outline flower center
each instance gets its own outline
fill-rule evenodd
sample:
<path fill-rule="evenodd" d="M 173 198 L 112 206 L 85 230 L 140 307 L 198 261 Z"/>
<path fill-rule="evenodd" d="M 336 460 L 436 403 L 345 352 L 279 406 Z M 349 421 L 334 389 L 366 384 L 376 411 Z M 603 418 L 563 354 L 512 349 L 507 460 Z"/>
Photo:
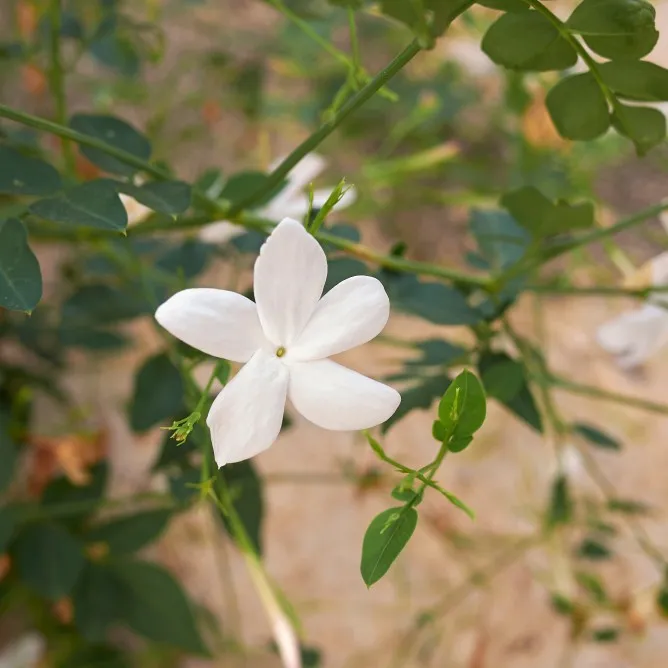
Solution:
<path fill-rule="evenodd" d="M 278 348 L 275 353 L 277 357 L 281 358 L 282 357 L 286 354 L 286 350 L 285 347 L 282 346 Z"/>

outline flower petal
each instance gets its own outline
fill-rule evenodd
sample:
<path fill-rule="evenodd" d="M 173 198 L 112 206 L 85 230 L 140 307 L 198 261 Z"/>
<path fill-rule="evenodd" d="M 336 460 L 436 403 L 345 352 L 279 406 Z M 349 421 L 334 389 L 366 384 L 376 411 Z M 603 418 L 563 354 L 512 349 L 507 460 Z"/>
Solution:
<path fill-rule="evenodd" d="M 354 276 L 343 281 L 330 290 L 320 301 L 302 333 L 290 351 L 290 359 L 305 361 L 325 358 L 370 341 L 380 333 L 389 319 L 390 303 L 383 285 L 376 278 L 365 276 Z"/>
<path fill-rule="evenodd" d="M 345 191 L 335 206 L 333 210 L 342 210 L 352 205 L 357 200 L 357 191 L 353 186 L 349 186 Z M 333 188 L 325 189 L 318 189 L 314 191 L 313 202 L 313 207 L 317 209 L 322 208 L 327 201 L 333 190 Z"/>
<path fill-rule="evenodd" d="M 290 372 L 289 397 L 295 408 L 300 414 L 318 426 L 332 430 L 357 430 L 373 427 L 387 420 L 397 409 L 401 400 L 399 393 L 392 388 L 329 360 L 296 363 L 288 367 Z"/>
<path fill-rule="evenodd" d="M 199 232 L 198 237 L 204 242 L 213 244 L 224 243 L 240 235 L 245 231 L 242 226 L 226 221 L 216 221 L 204 226 Z"/>
<path fill-rule="evenodd" d="M 207 424 L 210 428 L 215 457 L 218 467 L 250 458 L 270 447 L 277 438 L 281 428 L 285 405 L 289 376 L 286 366 L 274 355 L 259 349 L 249 361 L 223 389 L 213 402 L 207 418 Z"/>
<path fill-rule="evenodd" d="M 132 197 L 128 195 L 121 193 L 119 197 L 126 211 L 128 219 L 128 225 L 131 226 L 135 225 L 145 220 L 148 216 L 152 214 L 152 210 L 139 202 Z"/>
<path fill-rule="evenodd" d="M 265 335 L 273 344 L 287 348 L 296 341 L 314 311 L 323 289 L 327 273 L 327 263 L 325 254 L 319 244 L 299 222 L 285 218 L 274 230 L 262 247 L 255 264 L 254 277 L 254 292 L 259 316 Z"/>
<path fill-rule="evenodd" d="M 668 312 L 663 308 L 651 304 L 647 304 L 641 308 L 624 313 L 599 327 L 597 334 L 598 343 L 608 352 L 616 356 L 619 366 L 626 369 L 634 368 L 642 364 L 668 342 Z"/>
<path fill-rule="evenodd" d="M 233 292 L 209 288 L 193 288 L 178 292 L 160 306 L 157 310 L 155 316 L 160 325 L 177 338 L 189 345 L 210 355 L 238 362 L 247 362 L 255 352 L 266 343 L 258 317 L 256 305 L 250 300 L 243 296 Z"/>

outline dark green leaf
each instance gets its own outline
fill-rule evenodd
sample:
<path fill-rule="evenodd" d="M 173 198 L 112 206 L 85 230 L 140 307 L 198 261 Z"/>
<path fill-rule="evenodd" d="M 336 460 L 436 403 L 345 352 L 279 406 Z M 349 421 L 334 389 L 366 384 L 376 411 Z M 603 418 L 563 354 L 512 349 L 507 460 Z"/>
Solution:
<path fill-rule="evenodd" d="M 26 229 L 18 219 L 0 220 L 0 308 L 5 308 L 11 310 L 32 311 L 42 297 L 42 278 L 39 264 L 28 244 Z"/>
<path fill-rule="evenodd" d="M 589 537 L 584 539 L 578 548 L 577 555 L 581 558 L 593 561 L 597 561 L 606 560 L 610 558 L 612 554 L 609 548 L 598 540 Z"/>
<path fill-rule="evenodd" d="M 526 186 L 519 189 L 503 195 L 501 203 L 518 222 L 535 237 L 540 238 L 544 236 L 588 228 L 594 225 L 594 206 L 589 202 L 576 205 L 571 205 L 565 202 L 554 204 L 537 189 L 531 186 Z"/>
<path fill-rule="evenodd" d="M 0 553 L 4 553 L 13 535 L 16 524 L 17 516 L 17 509 L 9 504 L 4 506 L 0 507 Z"/>
<path fill-rule="evenodd" d="M 534 10 L 528 9 L 520 12 L 512 12 L 503 15 L 489 28 L 482 40 L 482 49 L 494 62 L 509 69 L 542 71 L 567 69 L 576 63 L 577 55 L 572 47 L 559 33 L 546 17 Z"/>
<path fill-rule="evenodd" d="M 659 37 L 659 33 L 652 25 L 637 32 L 636 34 L 616 37 L 585 37 L 586 44 L 595 52 L 611 60 L 624 59 L 638 59 L 644 57 L 652 51 L 658 42 Z"/>
<path fill-rule="evenodd" d="M 114 554 L 122 554 L 133 553 L 157 539 L 165 529 L 174 511 L 170 509 L 157 509 L 142 512 L 134 513 L 127 516 L 114 519 L 94 527 L 86 534 L 86 542 L 103 542 L 107 544 L 110 552 Z"/>
<path fill-rule="evenodd" d="M 466 370 L 457 376 L 449 386 L 439 404 L 438 413 L 440 422 L 444 425 L 445 431 L 449 435 L 448 449 L 453 452 L 460 452 L 468 446 L 472 439 L 473 435 L 483 424 L 486 414 L 486 399 L 482 385 L 476 376 Z"/>
<path fill-rule="evenodd" d="M 155 181 L 138 186 L 128 183 L 119 184 L 118 187 L 120 191 L 132 197 L 152 210 L 172 216 L 182 214 L 189 208 L 191 200 L 191 186 L 183 181 Z"/>
<path fill-rule="evenodd" d="M 668 618 L 668 586 L 664 583 L 663 587 L 658 591 L 656 599 L 657 606 L 661 614 L 664 618 Z"/>
<path fill-rule="evenodd" d="M 212 257 L 212 247 L 208 244 L 202 242 L 192 238 L 188 238 L 174 247 L 169 249 L 156 260 L 156 267 L 168 273 L 173 276 L 182 277 L 185 279 L 192 279 L 201 273 L 206 267 L 209 261 Z"/>
<path fill-rule="evenodd" d="M 15 443 L 10 430 L 11 420 L 11 414 L 10 409 L 0 404 L 0 463 L 0 494 L 8 488 L 14 477 L 15 467 L 18 457 L 18 449 Z"/>
<path fill-rule="evenodd" d="M 623 36 L 632 35 L 654 26 L 655 17 L 656 13 L 652 5 L 644 0 L 584 0 L 573 12 L 565 24 L 571 29 L 585 36 Z"/>
<path fill-rule="evenodd" d="M 78 645 L 74 651 L 66 656 L 59 659 L 56 668 L 133 668 L 133 663 L 128 655 L 124 654 L 121 650 L 113 647 L 101 644 L 93 645 L 88 644 L 84 645 Z"/>
<path fill-rule="evenodd" d="M 617 640 L 620 634 L 620 629 L 613 627 L 605 627 L 601 628 L 592 630 L 592 640 L 595 642 L 604 643 L 613 642 Z"/>
<path fill-rule="evenodd" d="M 526 3 L 522 0 L 477 0 L 476 4 L 493 9 L 506 12 L 519 12 L 526 11 L 527 7 Z"/>
<path fill-rule="evenodd" d="M 98 642 L 104 640 L 108 627 L 118 619 L 124 596 L 123 583 L 114 570 L 105 564 L 93 562 L 86 562 L 80 577 L 74 589 L 72 596 L 74 608 L 74 621 L 78 631 L 88 642 Z"/>
<path fill-rule="evenodd" d="M 262 554 L 262 525 L 264 514 L 264 499 L 262 482 L 250 461 L 244 461 L 227 465 L 219 470 L 216 486 L 226 485 L 232 499 L 232 503 L 241 521 L 257 552 Z M 228 532 L 233 536 L 228 518 L 222 514 L 221 517 Z"/>
<path fill-rule="evenodd" d="M 590 72 L 570 76 L 562 80 L 549 91 L 546 100 L 548 110 L 555 126 L 561 136 L 568 139 L 585 141 L 594 139 L 605 133 L 610 125 L 610 116 L 606 99 L 598 84 Z"/>
<path fill-rule="evenodd" d="M 554 593 L 551 597 L 551 603 L 553 608 L 557 613 L 561 615 L 568 616 L 572 615 L 575 610 L 575 606 L 573 604 L 569 599 L 558 593 Z"/>
<path fill-rule="evenodd" d="M 401 508 L 397 507 L 383 511 L 372 520 L 365 534 L 362 548 L 361 567 L 361 575 L 368 588 L 382 578 L 408 542 L 412 535 L 417 524 L 418 516 L 414 508 Z"/>
<path fill-rule="evenodd" d="M 621 450 L 621 444 L 615 439 L 593 426 L 583 423 L 578 423 L 573 425 L 573 430 L 588 441 L 590 443 L 596 446 L 604 449 L 617 451 Z"/>
<path fill-rule="evenodd" d="M 530 242 L 530 237 L 526 230 L 519 226 L 515 219 L 505 211 L 491 210 L 474 210 L 471 213 L 469 228 L 476 240 L 481 255 L 489 264 L 492 269 L 501 270 L 513 265 L 523 257 Z"/>
<path fill-rule="evenodd" d="M 600 64 L 599 70 L 606 85 L 619 96 L 638 101 L 668 101 L 668 70 L 650 62 L 631 60 L 622 60 Z"/>
<path fill-rule="evenodd" d="M 547 514 L 547 525 L 551 528 L 561 524 L 567 524 L 572 520 L 573 512 L 573 503 L 569 492 L 568 479 L 564 476 L 558 476 L 553 482 L 551 490 L 550 502 Z"/>
<path fill-rule="evenodd" d="M 267 175 L 262 172 L 254 171 L 242 172 L 232 175 L 226 183 L 220 193 L 219 198 L 230 201 L 232 204 L 245 199 L 264 186 L 267 180 Z"/>
<path fill-rule="evenodd" d="M 655 146 L 663 142 L 666 136 L 666 120 L 664 114 L 657 109 L 642 107 L 628 106 L 620 104 L 615 108 L 612 119 L 613 125 L 618 132 L 633 141 L 636 146 L 638 154 L 642 156 Z"/>
<path fill-rule="evenodd" d="M 62 186 L 59 174 L 52 166 L 41 160 L 27 156 L 6 146 L 0 146 L 0 194 L 42 196 L 51 194 L 59 190 Z"/>
<path fill-rule="evenodd" d="M 132 630 L 150 640 L 174 646 L 194 654 L 207 655 L 207 650 L 197 628 L 191 605 L 181 587 L 167 571 L 155 564 L 136 561 L 124 561 L 113 564 L 115 574 L 123 584 L 123 597 L 119 604 L 118 611 L 119 619 L 127 624 Z"/>
<path fill-rule="evenodd" d="M 12 547 L 12 556 L 22 581 L 40 595 L 53 600 L 69 595 L 73 588 L 84 566 L 83 545 L 61 526 L 54 524 L 41 523 L 27 526 L 20 531 Z"/>
<path fill-rule="evenodd" d="M 369 275 L 369 270 L 367 265 L 360 261 L 350 258 L 338 258 L 329 261 L 327 278 L 323 292 L 326 293 L 339 283 L 351 277 L 361 275 Z"/>
<path fill-rule="evenodd" d="M 486 353 L 481 356 L 479 364 L 480 375 L 488 396 L 497 399 L 519 417 L 540 433 L 543 429 L 542 420 L 528 385 L 526 370 L 521 362 L 514 360 L 503 353 Z M 496 371 L 492 371 L 496 365 L 501 364 L 510 372 L 508 361 L 516 365 L 524 378 L 524 382 L 519 392 L 510 400 L 506 398 L 504 390 L 499 391 L 497 380 L 499 375 Z M 492 384 L 488 387 L 488 377 L 492 374 Z M 513 375 L 518 372 L 513 371 Z"/>
<path fill-rule="evenodd" d="M 441 397 L 447 389 L 451 382 L 446 374 L 438 374 L 440 375 L 420 379 L 417 384 L 401 392 L 402 399 L 398 409 L 381 427 L 382 433 L 386 433 L 394 424 L 398 422 L 410 412 L 415 409 L 429 409 L 436 399 Z"/>
<path fill-rule="evenodd" d="M 30 206 L 30 211 L 35 215 L 54 222 L 80 227 L 88 227 L 116 231 L 123 231 L 127 226 L 128 220 L 126 211 L 112 182 L 105 180 L 94 180 L 72 188 L 53 198 L 39 200 Z"/>
<path fill-rule="evenodd" d="M 81 327 L 88 328 L 95 326 L 114 324 L 151 313 L 152 310 L 146 302 L 136 295 L 108 285 L 100 283 L 80 286 L 65 302 L 62 308 L 62 325 L 71 328 Z"/>
<path fill-rule="evenodd" d="M 145 161 L 149 159 L 151 154 L 151 146 L 148 140 L 131 125 L 115 117 L 103 115 L 75 114 L 70 121 L 70 126 L 77 131 L 103 141 L 117 149 L 121 149 L 137 158 Z M 93 163 L 108 173 L 132 176 L 138 169 L 128 165 L 100 150 L 86 146 L 80 145 L 81 152 Z"/>
<path fill-rule="evenodd" d="M 179 412 L 183 404 L 184 390 L 183 380 L 179 371 L 172 363 L 166 353 L 162 353 L 148 359 L 139 370 L 136 376 L 134 390 L 130 410 L 130 424 L 133 430 L 137 432 L 145 431 L 158 424 L 166 421 Z"/>
<path fill-rule="evenodd" d="M 412 275 L 404 275 L 394 278 L 389 282 L 388 291 L 392 303 L 394 307 L 405 312 L 425 319 L 435 324 L 446 325 L 470 325 L 479 323 L 483 318 L 481 313 L 469 305 L 463 294 L 453 287 L 441 283 L 431 282 L 422 282 Z"/>
<path fill-rule="evenodd" d="M 496 399 L 505 403 L 513 400 L 521 391 L 525 386 L 526 382 L 523 366 L 511 359 L 507 358 L 490 367 L 486 372 L 484 377 L 485 389 L 488 394 Z"/>

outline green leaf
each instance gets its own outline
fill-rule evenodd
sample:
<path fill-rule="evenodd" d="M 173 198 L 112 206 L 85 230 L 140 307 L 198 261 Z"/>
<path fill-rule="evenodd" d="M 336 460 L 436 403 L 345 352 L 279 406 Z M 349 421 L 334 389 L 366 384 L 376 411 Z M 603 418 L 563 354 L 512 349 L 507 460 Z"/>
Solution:
<path fill-rule="evenodd" d="M 662 587 L 657 593 L 656 601 L 659 611 L 664 618 L 668 618 L 668 584 L 664 583 Z"/>
<path fill-rule="evenodd" d="M 396 412 L 382 425 L 381 429 L 382 433 L 386 433 L 393 425 L 402 419 L 413 410 L 418 409 L 429 409 L 436 399 L 441 397 L 447 389 L 451 382 L 449 378 L 446 374 L 438 374 L 440 375 L 419 379 L 417 384 L 401 392 L 401 402 Z"/>
<path fill-rule="evenodd" d="M 116 621 L 119 617 L 124 595 L 123 588 L 124 584 L 115 571 L 106 564 L 87 561 L 72 594 L 74 610 L 74 622 L 79 632 L 88 642 L 98 642 L 104 640 L 108 627 Z"/>
<path fill-rule="evenodd" d="M 414 508 L 398 507 L 383 511 L 372 520 L 365 534 L 362 547 L 361 568 L 362 577 L 368 588 L 382 578 L 409 541 L 417 525 L 418 515 Z"/>
<path fill-rule="evenodd" d="M 42 293 L 42 278 L 39 264 L 28 244 L 27 233 L 21 221 L 14 219 L 0 220 L 0 307 L 11 310 L 32 311 L 41 299 Z"/>
<path fill-rule="evenodd" d="M 572 67 L 577 61 L 577 55 L 573 48 L 559 33 L 549 20 L 535 10 L 527 9 L 523 11 L 507 13 L 500 17 L 487 31 L 482 40 L 482 50 L 496 63 L 509 69 L 517 70 L 536 71 L 562 70 Z"/>
<path fill-rule="evenodd" d="M 573 425 L 573 431 L 580 435 L 591 444 L 603 449 L 618 451 L 622 449 L 621 443 L 615 439 L 593 426 L 583 423 L 577 423 Z"/>
<path fill-rule="evenodd" d="M 0 146 L 0 194 L 41 196 L 48 195 L 60 190 L 62 183 L 58 172 L 49 164 L 41 160 L 27 156 L 6 146 Z"/>
<path fill-rule="evenodd" d="M 612 512 L 617 512 L 632 515 L 647 515 L 650 511 L 650 506 L 647 504 L 642 502 L 629 499 L 609 499 L 608 504 L 608 509 Z"/>
<path fill-rule="evenodd" d="M 593 642 L 604 643 L 614 642 L 618 639 L 621 632 L 619 628 L 615 627 L 604 627 L 592 630 L 591 634 Z"/>
<path fill-rule="evenodd" d="M 480 253 L 490 266 L 491 269 L 502 270 L 518 262 L 524 255 L 531 239 L 527 231 L 520 226 L 514 218 L 504 211 L 492 210 L 474 210 L 470 214 L 469 228 L 477 243 Z"/>
<path fill-rule="evenodd" d="M 0 404 L 0 461 L 2 464 L 0 467 L 0 493 L 5 492 L 9 486 L 13 479 L 16 465 L 18 458 L 18 449 L 11 432 L 12 415 L 10 406 Z"/>
<path fill-rule="evenodd" d="M 578 572 L 576 575 L 576 579 L 579 585 L 586 591 L 596 604 L 603 605 L 609 602 L 609 598 L 606 593 L 604 584 L 600 577 L 597 576 L 590 573 Z"/>
<path fill-rule="evenodd" d="M 22 581 L 40 595 L 53 600 L 69 595 L 77 581 L 84 566 L 83 545 L 61 526 L 55 524 L 41 523 L 27 526 L 22 529 L 13 544 L 12 556 Z"/>
<path fill-rule="evenodd" d="M 54 668 L 133 668 L 134 664 L 129 657 L 117 648 L 102 644 L 77 644 L 76 649 L 65 657 L 60 659 Z"/>
<path fill-rule="evenodd" d="M 619 96 L 633 100 L 655 102 L 668 101 L 668 70 L 655 64 L 644 61 L 628 60 L 621 60 L 599 64 L 599 71 L 606 85 Z"/>
<path fill-rule="evenodd" d="M 136 186 L 130 183 L 119 183 L 117 187 L 122 192 L 132 197 L 150 209 L 157 212 L 172 216 L 184 213 L 190 207 L 192 190 L 190 185 L 181 181 L 153 181 L 140 186 Z"/>
<path fill-rule="evenodd" d="M 156 509 L 132 514 L 114 519 L 94 527 L 86 534 L 86 541 L 90 543 L 99 542 L 106 543 L 111 554 L 126 554 L 133 553 L 157 539 L 164 531 L 174 511 L 170 509 Z"/>
<path fill-rule="evenodd" d="M 233 205 L 237 202 L 242 201 L 264 186 L 267 180 L 267 175 L 262 172 L 256 171 L 239 172 L 231 176 L 225 184 L 219 196 L 220 199 L 227 200 Z"/>
<path fill-rule="evenodd" d="M 586 229 L 593 226 L 595 213 L 593 204 L 589 202 L 575 205 L 571 205 L 565 202 L 554 204 L 537 189 L 531 186 L 527 186 L 505 194 L 500 201 L 514 218 L 519 223 L 536 238 L 576 230 Z"/>
<path fill-rule="evenodd" d="M 479 362 L 480 375 L 488 396 L 499 401 L 538 432 L 543 432 L 542 420 L 534 399 L 528 384 L 526 369 L 520 361 L 514 360 L 504 353 L 493 353 L 487 352 L 482 355 Z M 524 379 L 521 389 L 516 393 L 512 399 L 508 399 L 503 389 L 499 390 L 497 381 L 499 373 L 493 369 L 499 364 L 503 365 L 507 373 L 520 374 Z M 508 365 L 509 362 L 517 366 L 518 370 L 512 371 Z M 492 381 L 488 380 L 491 376 Z"/>
<path fill-rule="evenodd" d="M 157 258 L 155 265 L 157 268 L 168 273 L 173 276 L 181 276 L 185 279 L 191 279 L 199 275 L 206 267 L 213 255 L 212 248 L 210 245 L 193 238 L 187 238 L 182 242 L 175 246 L 169 249 L 163 254 Z"/>
<path fill-rule="evenodd" d="M 128 220 L 126 211 L 112 182 L 105 180 L 94 180 L 72 188 L 55 197 L 34 202 L 29 208 L 31 213 L 42 218 L 56 222 L 79 227 L 88 227 L 105 230 L 122 231 L 127 227 Z"/>
<path fill-rule="evenodd" d="M 640 156 L 644 155 L 653 147 L 663 142 L 666 136 L 666 120 L 664 115 L 660 110 L 651 108 L 628 106 L 620 104 L 614 110 L 612 119 L 613 125 L 620 134 L 632 140 L 636 146 L 637 151 Z"/>
<path fill-rule="evenodd" d="M 84 328 L 89 329 L 94 326 L 114 324 L 133 319 L 137 317 L 151 313 L 153 309 L 141 298 L 124 290 L 101 283 L 97 284 L 83 285 L 67 298 L 62 308 L 62 317 L 63 325 L 72 328 Z"/>
<path fill-rule="evenodd" d="M 507 12 L 521 12 L 526 11 L 527 7 L 525 0 L 477 0 L 476 4 L 492 9 Z"/>
<path fill-rule="evenodd" d="M 10 505 L 7 505 L 0 507 L 0 554 L 5 552 L 14 533 L 14 530 L 16 526 L 17 514 L 16 508 Z"/>
<path fill-rule="evenodd" d="M 388 291 L 393 306 L 400 310 L 440 325 L 472 325 L 481 322 L 483 318 L 481 313 L 469 305 L 464 295 L 455 288 L 442 283 L 432 282 L 422 282 L 412 275 L 403 275 L 389 280 Z"/>
<path fill-rule="evenodd" d="M 456 377 L 445 392 L 439 404 L 438 411 L 439 419 L 449 436 L 448 449 L 453 452 L 460 452 L 468 446 L 472 439 L 473 435 L 482 425 L 486 416 L 486 401 L 484 389 L 476 376 L 469 371 L 465 370 Z"/>
<path fill-rule="evenodd" d="M 572 13 L 566 24 L 572 31 L 577 32 L 585 36 L 623 36 L 632 35 L 654 26 L 656 12 L 653 6 L 644 0 L 584 0 Z"/>
<path fill-rule="evenodd" d="M 590 537 L 587 537 L 582 541 L 577 550 L 577 555 L 581 558 L 593 561 L 600 561 L 609 559 L 612 555 L 610 549 L 600 541 Z"/>
<path fill-rule="evenodd" d="M 257 553 L 262 554 L 262 526 L 264 515 L 264 498 L 262 482 L 251 462 L 248 460 L 228 465 L 219 470 L 216 482 L 216 488 L 226 484 L 232 500 L 233 505 Z M 224 514 L 220 516 L 228 533 L 233 536 L 229 520 Z"/>
<path fill-rule="evenodd" d="M 156 425 L 167 421 L 181 410 L 183 404 L 184 390 L 183 380 L 179 371 L 172 363 L 166 353 L 162 353 L 148 359 L 139 370 L 135 378 L 135 384 L 130 409 L 130 426 L 136 432 L 145 431 Z"/>
<path fill-rule="evenodd" d="M 198 630 L 191 604 L 180 586 L 168 572 L 156 564 L 138 561 L 122 561 L 113 564 L 115 574 L 121 582 L 124 593 L 118 607 L 119 620 L 127 624 L 133 631 L 150 640 L 174 646 L 194 654 L 209 655 Z"/>
<path fill-rule="evenodd" d="M 115 117 L 103 115 L 75 114 L 70 121 L 70 127 L 79 132 L 99 139 L 140 159 L 146 161 L 151 157 L 151 146 L 147 138 L 129 124 Z M 100 150 L 86 146 L 80 145 L 80 152 L 94 164 L 106 172 L 127 176 L 132 176 L 138 169 L 128 165 Z"/>
<path fill-rule="evenodd" d="M 559 476 L 553 481 L 551 492 L 550 502 L 547 514 L 547 525 L 551 528 L 561 524 L 567 524 L 572 520 L 573 512 L 573 503 L 569 492 L 568 479 L 564 476 Z"/>
<path fill-rule="evenodd" d="M 568 139 L 585 141 L 594 139 L 605 133 L 610 125 L 610 116 L 606 99 L 598 84 L 590 72 L 570 76 L 562 80 L 550 90 L 546 98 L 546 105 L 555 126 L 561 136 Z"/>

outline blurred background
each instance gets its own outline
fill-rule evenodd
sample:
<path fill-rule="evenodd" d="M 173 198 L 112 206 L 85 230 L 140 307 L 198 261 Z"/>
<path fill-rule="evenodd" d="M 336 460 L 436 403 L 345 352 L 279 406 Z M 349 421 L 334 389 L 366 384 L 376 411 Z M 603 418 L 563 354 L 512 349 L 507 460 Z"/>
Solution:
<path fill-rule="evenodd" d="M 265 567 L 300 619 L 304 665 L 338 668 L 431 666 L 437 668 L 664 668 L 668 651 L 668 628 L 657 600 L 663 581 L 655 553 L 668 554 L 667 415 L 614 398 L 619 394 L 662 404 L 668 387 L 668 359 L 665 349 L 634 369 L 623 369 L 595 341 L 600 325 L 636 305 L 628 298 L 534 293 L 522 295 L 507 314 L 515 330 L 539 346 L 553 373 L 578 385 L 604 389 L 604 399 L 558 387 L 551 397 L 563 420 L 600 429 L 574 431 L 566 443 L 541 425 L 541 398 L 513 411 L 500 400 L 488 403 L 488 418 L 469 450 L 445 463 L 438 479 L 476 511 L 475 521 L 437 495 L 426 497 L 415 535 L 386 577 L 369 591 L 359 575 L 360 544 L 371 518 L 386 507 L 397 477 L 377 459 L 361 434 L 325 432 L 292 413 L 276 445 L 253 461 L 264 491 L 263 522 L 257 521 Z M 668 154 L 663 144 L 639 159 L 629 142 L 612 133 L 592 142 L 574 143 L 559 138 L 544 107 L 545 92 L 558 75 L 511 73 L 496 66 L 480 51 L 481 36 L 498 13 L 480 6 L 459 19 L 433 50 L 422 53 L 316 150 L 326 161 L 315 185 L 333 187 L 342 177 L 355 186 L 356 201 L 331 219 L 382 253 L 403 242 L 410 258 L 476 271 L 472 211 L 494 209 L 503 190 L 533 184 L 551 198 L 595 198 L 602 226 L 666 197 Z M 342 58 L 351 58 L 347 10 L 318 0 L 72 0 L 64 2 L 63 39 L 69 112 L 113 114 L 135 125 L 151 139 L 154 158 L 166 161 L 181 179 L 213 184 L 217 174 L 267 169 L 326 120 L 347 77 Z M 38 498 L 56 479 L 82 486 L 100 462 L 108 462 L 110 499 L 144 498 L 175 485 L 166 448 L 175 447 L 158 426 L 134 429 L 128 415 L 137 369 L 161 347 L 148 315 L 120 323 L 118 341 L 84 335 L 89 314 L 73 297 L 100 268 L 99 248 L 38 243 L 46 298 L 30 318 L 4 311 L 0 356 L 5 380 L 14 366 L 43 364 L 16 342 L 44 341 L 54 305 L 67 310 L 68 335 L 58 340 L 58 362 L 44 373 L 69 397 L 63 404 L 49 387 L 26 383 L 32 418 L 8 494 Z M 209 509 L 197 506 L 172 517 L 156 541 L 142 548 L 147 558 L 165 566 L 196 601 L 213 657 L 196 658 L 141 639 L 123 627 L 109 629 L 104 642 L 128 651 L 127 663 L 85 658 L 76 664 L 65 648 L 75 617 L 69 596 L 44 606 L 15 593 L 14 554 L 0 556 L 0 667 L 99 666 L 269 667 L 282 665 L 272 647 L 272 628 L 241 557 Z M 4 0 L 0 9 L 0 101 L 30 113 L 51 118 L 46 1 Z M 448 344 L 464 352 L 474 341 L 467 328 L 441 325 L 424 306 L 425 315 L 395 312 L 381 339 L 341 357 L 347 365 L 378 378 L 430 378 L 462 356 L 429 351 Z M 556 286 L 564 276 L 577 286 L 618 285 L 642 275 L 643 265 L 668 247 L 666 232 L 655 218 L 603 245 L 587 247 L 543 269 L 544 284 Z M 192 244 L 192 284 L 247 290 L 258 241 L 251 232 L 219 245 Z M 404 405 L 412 409 L 388 428 L 383 445 L 398 460 L 417 467 L 434 457 L 432 401 L 444 391 L 424 389 Z M 406 27 L 367 5 L 356 16 L 361 61 L 369 73 L 377 72 L 412 38 Z M 545 531 L 546 518 L 559 502 L 558 475 L 566 473 L 576 518 L 556 531 Z M 656 2 L 659 44 L 648 59 L 668 67 L 668 4 Z M 17 640 L 36 632 L 37 659 L 11 658 Z M 36 135 L 3 123 L 3 136 L 31 144 Z M 346 276 L 363 263 L 339 257 L 329 271 Z M 81 179 L 96 177 L 96 167 L 79 156 L 76 168 Z M 566 18 L 574 4 L 556 0 L 549 7 Z M 135 248 L 139 262 L 151 264 L 153 256 Z M 55 139 L 43 138 L 47 150 L 57 150 Z"/>

